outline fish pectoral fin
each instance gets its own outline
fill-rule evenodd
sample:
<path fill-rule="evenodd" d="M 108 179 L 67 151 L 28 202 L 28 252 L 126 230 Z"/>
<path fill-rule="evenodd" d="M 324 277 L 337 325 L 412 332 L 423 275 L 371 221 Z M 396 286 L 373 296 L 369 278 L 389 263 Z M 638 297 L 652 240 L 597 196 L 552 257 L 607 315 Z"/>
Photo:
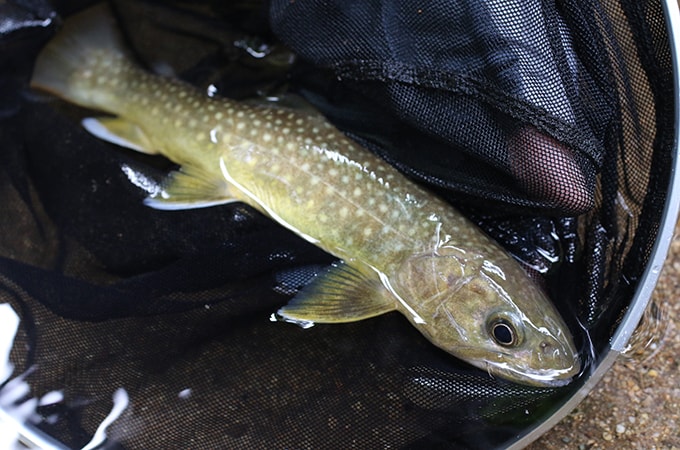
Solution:
<path fill-rule="evenodd" d="M 82 126 L 93 135 L 105 141 L 146 154 L 156 154 L 159 152 L 154 149 L 150 141 L 142 129 L 134 123 L 118 117 L 108 117 L 94 118 L 90 117 L 82 120 Z"/>
<path fill-rule="evenodd" d="M 309 322 L 326 323 L 340 323 L 357 321 L 373 317 L 396 310 L 396 304 L 387 290 L 383 285 L 377 273 L 368 266 L 339 262 L 332 265 L 325 273 L 318 275 L 314 281 L 305 287 L 284 307 L 276 313 L 287 321 L 305 324 Z"/>
<path fill-rule="evenodd" d="M 228 185 L 222 177 L 213 175 L 202 169 L 190 166 L 183 166 L 180 170 L 170 173 L 164 181 L 160 192 L 145 199 L 145 204 L 153 208 L 163 210 L 172 210 L 193 209 L 214 206 L 239 201 L 230 194 Z"/>

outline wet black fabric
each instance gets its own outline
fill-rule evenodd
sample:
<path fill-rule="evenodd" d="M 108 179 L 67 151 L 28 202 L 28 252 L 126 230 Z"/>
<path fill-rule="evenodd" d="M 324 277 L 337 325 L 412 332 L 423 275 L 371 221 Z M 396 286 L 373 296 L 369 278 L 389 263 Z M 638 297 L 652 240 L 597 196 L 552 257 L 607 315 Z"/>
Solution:
<path fill-rule="evenodd" d="M 273 1 L 271 11 L 273 31 L 303 59 L 331 71 L 336 77 L 329 89 L 342 99 L 354 92 L 377 107 L 378 124 L 369 128 L 383 140 L 378 152 L 413 177 L 455 193 L 460 202 L 465 196 L 501 203 L 570 214 L 583 213 L 593 205 L 595 177 L 602 163 L 605 132 L 613 117 L 612 104 L 598 99 L 614 97 L 610 84 L 600 83 L 608 66 L 584 66 L 580 58 L 590 58 L 589 53 L 577 53 L 579 42 L 566 23 L 572 18 L 552 2 L 436 2 L 425 5 L 415 1 L 346 2 L 321 0 L 300 2 Z"/>
<path fill-rule="evenodd" d="M 534 389 L 496 380 L 433 347 L 397 313 L 351 324 L 315 326 L 309 330 L 270 320 L 270 315 L 334 259 L 245 205 L 235 204 L 195 211 L 155 211 L 141 204 L 146 194 L 129 180 L 130 169 L 160 180 L 173 166 L 165 160 L 137 154 L 99 141 L 80 128 L 80 119 L 92 113 L 27 89 L 35 54 L 65 18 L 91 2 L 22 0 L 0 4 L 0 297 L 21 315 L 22 325 L 12 356 L 18 374 L 28 370 L 33 396 L 61 389 L 64 401 L 40 408 L 41 418 L 35 425 L 73 449 L 84 445 L 110 410 L 113 392 L 123 387 L 131 403 L 108 430 L 111 448 L 500 448 L 539 423 L 578 388 L 601 357 L 640 280 L 656 236 L 666 196 L 673 149 L 674 128 L 671 60 L 661 5 L 657 2 L 387 2 L 273 0 L 269 2 L 194 2 L 114 1 L 113 6 L 130 48 L 146 68 L 179 77 L 218 94 L 243 99 L 293 92 L 303 96 L 343 131 L 461 209 L 522 262 L 564 314 L 586 361 L 582 377 L 565 389 Z"/>

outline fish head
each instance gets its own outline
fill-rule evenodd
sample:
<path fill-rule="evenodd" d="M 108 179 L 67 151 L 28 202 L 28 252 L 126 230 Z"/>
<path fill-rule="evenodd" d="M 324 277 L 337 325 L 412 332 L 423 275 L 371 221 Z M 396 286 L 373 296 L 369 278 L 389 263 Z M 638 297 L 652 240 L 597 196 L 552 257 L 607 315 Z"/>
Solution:
<path fill-rule="evenodd" d="M 410 257 L 403 264 L 395 278 L 395 292 L 402 303 L 400 309 L 419 330 L 434 344 L 453 355 L 498 377 L 521 384 L 544 387 L 556 387 L 568 384 L 580 370 L 580 360 L 568 328 L 558 312 L 539 287 L 510 256 L 502 256 L 496 262 L 480 256 L 470 256 L 467 252 L 448 251 Z"/>

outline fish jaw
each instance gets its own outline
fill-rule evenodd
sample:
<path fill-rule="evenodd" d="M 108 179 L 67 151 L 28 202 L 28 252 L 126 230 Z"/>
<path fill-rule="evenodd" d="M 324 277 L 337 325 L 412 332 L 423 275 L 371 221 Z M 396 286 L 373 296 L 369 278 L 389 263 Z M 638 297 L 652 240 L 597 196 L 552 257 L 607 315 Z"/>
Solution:
<path fill-rule="evenodd" d="M 571 383 L 581 370 L 580 359 L 575 355 L 572 365 L 559 369 L 549 369 L 535 370 L 528 368 L 520 370 L 510 364 L 502 362 L 486 361 L 472 364 L 487 372 L 492 376 L 510 380 L 519 384 L 537 387 L 548 388 L 556 388 L 565 386 Z"/>

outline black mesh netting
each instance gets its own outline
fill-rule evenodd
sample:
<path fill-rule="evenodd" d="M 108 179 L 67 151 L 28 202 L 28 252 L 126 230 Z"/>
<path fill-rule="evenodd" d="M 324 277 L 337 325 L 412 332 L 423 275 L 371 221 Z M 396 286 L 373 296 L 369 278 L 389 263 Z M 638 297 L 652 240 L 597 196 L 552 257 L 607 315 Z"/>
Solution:
<path fill-rule="evenodd" d="M 159 180 L 171 167 L 166 161 L 126 151 L 93 138 L 78 125 L 89 112 L 27 89 L 35 55 L 65 17 L 92 3 L 85 1 L 14 0 L 0 3 L 0 302 L 9 302 L 23 320 L 12 355 L 16 374 L 27 372 L 33 396 L 60 389 L 64 400 L 39 409 L 38 427 L 72 448 L 86 444 L 111 408 L 113 392 L 123 387 L 131 402 L 107 431 L 112 448 L 474 448 L 503 446 L 537 423 L 580 386 L 606 346 L 638 283 L 653 245 L 666 197 L 674 133 L 671 61 L 664 18 L 659 1 L 392 1 L 306 0 L 165 2 L 121 0 L 112 2 L 129 47 L 148 69 L 173 74 L 222 95 L 244 99 L 295 92 L 324 113 L 337 126 L 410 176 L 455 204 L 529 267 L 568 321 L 587 363 L 581 379 L 564 389 L 532 389 L 493 379 L 433 347 L 397 313 L 351 324 L 317 326 L 307 329 L 269 320 L 271 315 L 333 258 L 241 203 L 193 211 L 156 211 L 141 204 L 146 193 L 131 183 L 126 172 L 140 170 Z"/>

